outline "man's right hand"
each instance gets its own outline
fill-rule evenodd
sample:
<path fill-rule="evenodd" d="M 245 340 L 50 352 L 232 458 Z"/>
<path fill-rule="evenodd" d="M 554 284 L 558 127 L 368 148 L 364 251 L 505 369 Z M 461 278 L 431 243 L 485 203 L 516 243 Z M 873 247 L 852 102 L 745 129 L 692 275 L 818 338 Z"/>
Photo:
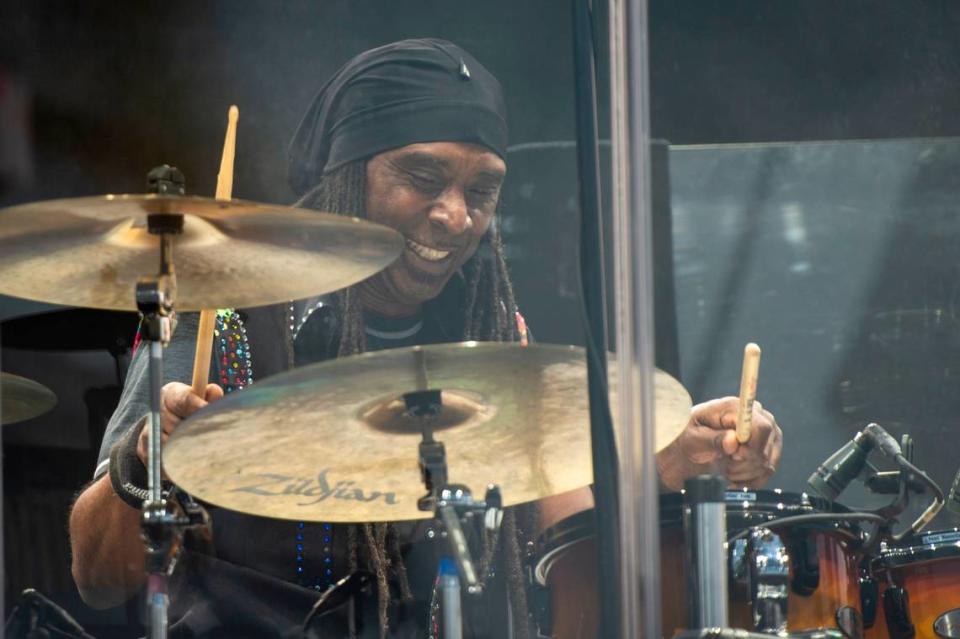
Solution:
<path fill-rule="evenodd" d="M 194 394 L 191 386 L 178 382 L 170 382 L 163 387 L 161 393 L 161 409 L 160 413 L 162 430 L 162 440 L 164 444 L 180 423 L 184 419 L 209 403 L 221 399 L 224 395 L 223 389 L 217 384 L 207 384 L 205 398 L 201 398 Z M 148 419 L 140 432 L 137 444 L 137 454 L 142 463 L 146 466 L 148 457 L 147 453 L 150 424 Z"/>

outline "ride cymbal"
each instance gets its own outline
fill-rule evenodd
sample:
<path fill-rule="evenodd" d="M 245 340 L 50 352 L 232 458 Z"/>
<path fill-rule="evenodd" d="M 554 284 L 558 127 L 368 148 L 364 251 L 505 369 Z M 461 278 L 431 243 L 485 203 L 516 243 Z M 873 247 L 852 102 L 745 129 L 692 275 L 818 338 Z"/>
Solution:
<path fill-rule="evenodd" d="M 0 425 L 7 425 L 36 417 L 50 411 L 57 403 L 57 398 L 55 394 L 42 384 L 20 376 L 3 372 L 0 375 Z"/>
<path fill-rule="evenodd" d="M 163 449 L 165 471 L 182 489 L 209 503 L 254 515 L 303 521 L 350 522 L 411 520 L 433 516 L 417 509 L 417 499 L 426 493 L 417 465 L 422 421 L 407 414 L 403 394 L 424 389 L 441 389 L 443 407 L 433 422 L 433 437 L 444 443 L 450 482 L 466 485 L 479 497 L 489 483 L 500 485 L 505 505 L 523 503 L 588 485 L 593 482 L 591 456 L 585 356 L 581 347 L 467 342 L 381 351 L 323 362 L 275 376 L 206 407 L 181 424 Z M 677 380 L 657 370 L 655 416 L 658 451 L 679 435 L 688 420 L 692 400 Z"/>
<path fill-rule="evenodd" d="M 256 306 L 308 297 L 337 290 L 367 278 L 390 264 L 403 251 L 403 238 L 390 228 L 355 218 L 301 209 L 235 200 L 136 194 L 54 200 L 19 205 L 0 210 L 0 293 L 65 305 L 117 310 L 136 310 L 135 287 L 138 278 L 157 274 L 160 261 L 159 237 L 147 232 L 147 214 L 168 213 L 184 215 L 183 233 L 174 236 L 172 256 L 178 287 L 175 305 L 178 311 Z"/>

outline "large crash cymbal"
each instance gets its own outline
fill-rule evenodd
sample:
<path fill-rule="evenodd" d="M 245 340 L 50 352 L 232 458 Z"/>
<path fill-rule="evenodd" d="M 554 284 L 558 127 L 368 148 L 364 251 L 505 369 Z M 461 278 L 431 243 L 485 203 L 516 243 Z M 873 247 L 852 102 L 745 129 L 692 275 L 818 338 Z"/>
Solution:
<path fill-rule="evenodd" d="M 178 286 L 176 308 L 181 311 L 265 305 L 333 291 L 363 280 L 390 264 L 403 251 L 402 237 L 390 228 L 354 218 L 288 207 L 241 201 L 150 195 L 113 195 L 35 202 L 0 210 L 0 293 L 65 305 L 118 310 L 136 310 L 135 286 L 139 277 L 156 275 L 160 265 L 159 238 L 146 230 L 146 216 L 153 213 L 183 213 L 184 231 L 174 239 L 173 260 Z"/>
<path fill-rule="evenodd" d="M 4 372 L 0 374 L 0 425 L 6 425 L 26 420 L 44 414 L 53 408 L 57 403 L 56 395 L 44 385 L 26 378 Z"/>
<path fill-rule="evenodd" d="M 445 447 L 450 481 L 466 485 L 479 497 L 490 483 L 500 485 L 505 505 L 519 504 L 592 484 L 586 369 L 583 349 L 569 346 L 464 343 L 389 350 L 332 360 L 275 376 L 204 408 L 179 426 L 164 448 L 164 468 L 174 482 L 187 491 L 212 504 L 255 515 L 304 521 L 352 522 L 409 520 L 433 516 L 417 509 L 417 499 L 426 493 L 418 470 L 419 420 L 406 414 L 402 394 L 422 389 L 420 370 L 425 372 L 426 388 L 442 390 L 443 408 L 433 434 Z M 687 423 L 691 406 L 689 395 L 677 381 L 658 370 L 656 377 L 656 439 L 658 451 L 672 441 Z"/>

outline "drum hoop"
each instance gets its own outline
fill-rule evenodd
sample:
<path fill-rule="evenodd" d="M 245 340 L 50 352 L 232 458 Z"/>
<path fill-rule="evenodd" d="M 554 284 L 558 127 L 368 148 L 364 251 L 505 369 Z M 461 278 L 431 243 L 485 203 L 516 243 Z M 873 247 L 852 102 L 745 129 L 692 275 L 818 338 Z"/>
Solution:
<path fill-rule="evenodd" d="M 880 555 L 880 562 L 883 567 L 895 568 L 944 559 L 960 557 L 960 529 L 953 529 L 932 532 L 920 536 L 903 545 L 883 548 Z"/>
<path fill-rule="evenodd" d="M 731 514 L 757 520 L 748 522 L 748 526 L 738 526 L 737 530 L 762 524 L 771 520 L 791 515 L 812 512 L 850 512 L 846 507 L 805 493 L 793 493 L 776 490 L 741 490 L 726 492 L 728 520 Z M 534 563 L 534 578 L 541 586 L 546 586 L 549 572 L 555 559 L 565 551 L 578 543 L 595 535 L 592 509 L 579 512 L 565 518 L 543 531 L 537 541 L 542 553 Z M 680 516 L 683 504 L 683 496 L 679 492 L 660 495 L 659 508 L 661 529 L 675 527 L 681 523 Z M 849 527 L 837 522 L 824 524 L 803 524 L 804 529 L 822 529 L 849 535 L 853 540 L 859 537 Z"/>
<path fill-rule="evenodd" d="M 534 576 L 537 582 L 543 586 L 547 586 L 547 578 L 554 559 L 564 551 L 574 545 L 592 537 L 595 533 L 593 522 L 593 509 L 576 513 L 561 520 L 543 532 L 540 536 L 541 546 L 544 550 L 543 554 L 535 561 Z"/>

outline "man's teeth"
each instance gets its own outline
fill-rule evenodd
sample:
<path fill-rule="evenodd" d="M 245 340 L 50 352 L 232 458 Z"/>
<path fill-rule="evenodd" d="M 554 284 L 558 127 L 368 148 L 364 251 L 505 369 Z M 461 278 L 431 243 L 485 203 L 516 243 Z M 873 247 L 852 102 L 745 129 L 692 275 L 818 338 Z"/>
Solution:
<path fill-rule="evenodd" d="M 430 261 L 439 261 L 444 259 L 451 253 L 450 251 L 436 250 L 415 242 L 409 239 L 406 239 L 406 244 L 409 249 L 423 259 Z"/>

